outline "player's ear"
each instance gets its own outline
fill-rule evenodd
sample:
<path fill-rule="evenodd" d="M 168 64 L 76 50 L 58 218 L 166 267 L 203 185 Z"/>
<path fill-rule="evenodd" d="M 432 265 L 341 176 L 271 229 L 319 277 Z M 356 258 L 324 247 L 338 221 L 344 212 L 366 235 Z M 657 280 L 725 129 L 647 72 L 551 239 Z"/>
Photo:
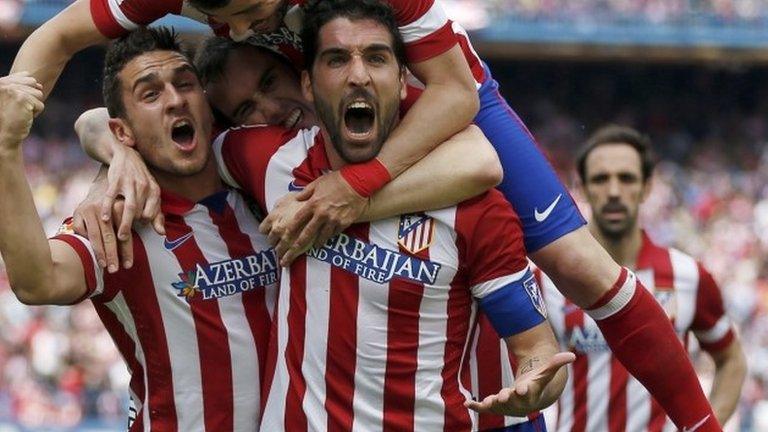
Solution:
<path fill-rule="evenodd" d="M 648 197 L 650 195 L 652 188 L 653 178 L 652 176 L 648 178 L 643 180 L 641 203 L 645 201 Z"/>
<path fill-rule="evenodd" d="M 135 138 L 132 130 L 128 124 L 124 120 L 120 118 L 110 118 L 108 122 L 110 130 L 117 141 L 121 144 L 130 147 L 135 147 Z"/>
<path fill-rule="evenodd" d="M 307 70 L 303 70 L 301 74 L 301 83 L 302 93 L 305 99 L 310 102 L 314 102 L 314 96 L 312 92 L 311 77 Z"/>

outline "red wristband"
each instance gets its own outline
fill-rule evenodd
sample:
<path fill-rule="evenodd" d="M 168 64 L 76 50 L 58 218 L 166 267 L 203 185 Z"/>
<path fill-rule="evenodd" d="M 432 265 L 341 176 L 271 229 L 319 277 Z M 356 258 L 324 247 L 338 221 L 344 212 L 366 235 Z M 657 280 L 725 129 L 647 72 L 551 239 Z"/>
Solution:
<path fill-rule="evenodd" d="M 366 199 L 382 188 L 392 179 L 387 169 L 376 157 L 369 161 L 357 164 L 347 165 L 340 169 L 340 173 L 350 186 L 360 195 Z"/>

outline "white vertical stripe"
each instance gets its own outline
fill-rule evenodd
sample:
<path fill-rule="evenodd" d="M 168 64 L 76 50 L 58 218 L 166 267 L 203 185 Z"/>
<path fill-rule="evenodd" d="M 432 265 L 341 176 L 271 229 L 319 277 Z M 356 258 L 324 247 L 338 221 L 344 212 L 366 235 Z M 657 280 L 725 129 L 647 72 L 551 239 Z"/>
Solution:
<path fill-rule="evenodd" d="M 267 166 L 265 178 L 265 194 L 266 208 L 267 212 L 271 211 L 277 201 L 285 195 L 288 191 L 288 186 L 293 179 L 292 170 L 303 162 L 307 156 L 307 150 L 315 144 L 314 140 L 319 131 L 318 126 L 311 129 L 305 129 L 299 130 L 296 136 L 277 150 L 270 160 Z"/>
<path fill-rule="evenodd" d="M 92 268 L 95 275 L 96 287 L 95 285 L 94 290 L 91 294 L 90 297 L 96 296 L 104 292 L 104 283 L 103 278 L 104 270 L 98 265 L 98 261 L 96 258 L 95 253 L 90 242 L 82 236 L 75 234 L 64 234 L 77 240 L 86 248 L 90 255 Z M 83 265 L 87 265 L 87 263 L 83 263 Z"/>
<path fill-rule="evenodd" d="M 693 258 L 675 249 L 669 248 L 669 254 L 673 270 L 674 280 L 674 292 L 676 297 L 677 313 L 675 320 L 675 329 L 681 334 L 689 329 L 694 317 L 696 310 L 696 302 L 699 280 L 698 266 Z"/>
<path fill-rule="evenodd" d="M 628 378 L 628 383 L 626 388 L 627 420 L 626 430 L 629 432 L 647 430 L 648 424 L 650 420 L 651 410 L 651 402 L 650 395 L 642 384 L 630 375 Z"/>
<path fill-rule="evenodd" d="M 588 384 L 587 391 L 587 421 L 586 430 L 591 432 L 594 431 L 608 431 L 608 418 L 607 414 L 610 391 L 611 363 L 611 355 L 609 350 L 604 352 L 590 353 L 588 357 L 589 363 L 587 380 Z M 585 328 L 590 328 L 586 332 L 597 331 L 595 321 L 589 320 L 585 317 L 584 324 Z"/>
<path fill-rule="evenodd" d="M 383 421 L 383 401 L 386 372 L 388 329 L 388 301 L 389 291 L 387 287 L 364 278 L 359 278 L 359 287 L 360 299 L 357 312 L 357 354 L 355 376 L 355 395 L 353 401 L 353 431 L 364 432 L 381 430 Z M 399 220 L 392 218 L 371 224 L 369 231 L 369 243 L 396 250 L 396 244 Z"/>
<path fill-rule="evenodd" d="M 287 321 L 287 317 L 289 310 L 289 302 L 291 291 L 290 269 L 283 269 L 281 276 L 282 284 L 278 294 L 277 314 L 272 324 L 276 326 L 277 336 L 277 348 L 276 368 L 262 416 L 261 431 L 280 431 L 285 429 L 284 421 L 286 401 L 289 379 L 285 355 L 287 344 L 289 327 Z"/>
<path fill-rule="evenodd" d="M 220 316 L 227 333 L 232 373 L 233 397 L 233 431 L 251 431 L 259 419 L 260 392 L 259 361 L 254 340 L 242 301 L 242 294 L 238 293 L 234 295 L 224 296 L 212 301 L 218 302 Z M 202 209 L 189 214 L 187 222 L 195 231 L 195 238 L 206 261 L 210 263 L 231 259 L 226 244 L 206 210 Z M 204 368 L 216 368 L 217 364 L 205 363 Z"/>
<path fill-rule="evenodd" d="M 165 330 L 171 365 L 174 396 L 179 430 L 184 431 L 199 431 L 204 429 L 203 411 L 200 358 L 194 323 L 190 308 L 185 299 L 177 296 L 176 291 L 171 285 L 155 285 L 156 294 Z M 147 252 L 149 267 L 155 281 L 170 281 L 179 280 L 178 275 L 182 270 L 175 256 L 163 247 L 163 238 L 157 235 L 150 229 L 141 229 L 139 234 Z"/>
<path fill-rule="evenodd" d="M 220 176 L 226 184 L 236 188 L 242 188 L 236 181 L 232 175 L 224 159 L 222 150 L 224 141 L 230 131 L 227 130 L 216 137 L 212 145 L 213 152 L 216 158 L 218 171 Z"/>
<path fill-rule="evenodd" d="M 435 232 L 438 247 L 430 248 L 430 261 L 446 263 L 441 270 L 439 280 L 436 285 L 424 285 L 424 290 L 419 310 L 419 350 L 417 358 L 417 369 L 415 379 L 415 400 L 419 402 L 415 405 L 414 420 L 414 430 L 439 430 L 443 429 L 445 408 L 441 393 L 443 382 L 441 377 L 444 367 L 448 314 L 448 303 L 451 281 L 458 265 L 458 251 L 455 245 L 456 234 L 453 228 L 455 220 L 455 207 L 430 213 L 432 217 L 439 218 L 442 223 L 437 226 Z M 461 389 L 461 383 L 457 382 L 457 386 Z M 449 273 L 451 279 L 446 279 Z"/>
<path fill-rule="evenodd" d="M 448 18 L 439 1 L 435 0 L 431 8 L 420 17 L 412 22 L 403 26 L 398 27 L 405 43 L 410 43 L 415 42 L 433 33 L 444 26 L 448 22 Z"/>
<path fill-rule="evenodd" d="M 575 417 L 574 414 L 574 396 L 575 392 L 574 373 L 572 364 L 567 365 L 568 371 L 568 378 L 563 392 L 557 402 L 558 406 L 557 432 L 570 432 L 573 426 Z"/>
<path fill-rule="evenodd" d="M 132 315 L 122 292 L 118 292 L 110 302 L 104 304 L 104 306 L 111 310 L 122 325 L 124 330 L 134 343 L 136 360 L 141 366 L 143 370 L 144 394 L 140 396 L 134 394 L 134 405 L 137 411 L 141 411 L 143 421 L 144 431 L 150 431 L 151 425 L 149 414 L 150 410 L 146 405 L 149 399 L 149 389 L 146 360 L 141 343 L 136 328 L 135 321 Z M 130 370 L 131 374 L 138 372 Z M 125 359 L 127 363 L 129 359 Z"/>
<path fill-rule="evenodd" d="M 541 273 L 540 284 L 543 297 L 546 303 L 548 319 L 559 342 L 561 349 L 565 350 L 569 349 L 565 334 L 565 316 L 564 311 L 565 299 L 562 294 L 558 291 L 550 279 L 545 274 Z M 574 418 L 573 414 L 574 410 L 574 374 L 572 365 L 568 365 L 568 378 L 563 392 L 561 396 L 558 400 L 558 426 L 557 430 L 563 432 L 568 431 L 572 428 Z"/>
<path fill-rule="evenodd" d="M 120 26 L 129 31 L 137 29 L 138 25 L 129 19 L 123 12 L 120 7 L 120 4 L 125 0 L 107 0 L 108 5 L 110 10 L 113 17 L 117 22 Z"/>
<path fill-rule="evenodd" d="M 320 431 L 327 429 L 327 413 L 325 409 L 326 391 L 326 367 L 329 324 L 330 294 L 331 286 L 330 281 L 331 275 L 330 264 L 311 258 L 307 258 L 306 287 L 306 310 L 304 355 L 302 363 L 302 371 L 306 384 L 306 392 L 303 402 L 303 408 L 307 416 L 308 429 Z M 334 331 L 344 331 L 344 329 L 334 329 Z"/>

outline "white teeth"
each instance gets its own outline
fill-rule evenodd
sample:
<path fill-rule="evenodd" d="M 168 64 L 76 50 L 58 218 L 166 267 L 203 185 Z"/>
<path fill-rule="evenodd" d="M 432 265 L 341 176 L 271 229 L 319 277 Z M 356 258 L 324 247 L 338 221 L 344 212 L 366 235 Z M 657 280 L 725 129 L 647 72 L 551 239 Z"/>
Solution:
<path fill-rule="evenodd" d="M 180 127 L 189 125 L 190 123 L 188 120 L 184 119 L 181 120 L 175 123 L 173 127 Z"/>
<path fill-rule="evenodd" d="M 297 124 L 301 117 L 301 109 L 297 108 L 293 112 L 284 122 L 284 126 L 289 129 L 295 127 L 296 123 Z"/>
<path fill-rule="evenodd" d="M 371 109 L 371 105 L 365 102 L 359 101 L 357 102 L 355 102 L 350 105 L 349 108 L 362 109 Z"/>

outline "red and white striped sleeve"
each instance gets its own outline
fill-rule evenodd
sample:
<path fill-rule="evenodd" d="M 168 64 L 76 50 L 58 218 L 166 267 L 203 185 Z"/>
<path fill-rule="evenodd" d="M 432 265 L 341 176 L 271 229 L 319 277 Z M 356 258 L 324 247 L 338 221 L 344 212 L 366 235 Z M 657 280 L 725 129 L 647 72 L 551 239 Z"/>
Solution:
<path fill-rule="evenodd" d="M 244 126 L 227 130 L 216 138 L 213 145 L 214 154 L 217 158 L 219 173 L 224 181 L 231 186 L 240 189 L 255 199 L 262 208 L 266 209 L 265 193 L 266 171 L 271 159 L 281 146 L 296 136 L 297 131 L 274 126 L 261 125 Z"/>
<path fill-rule="evenodd" d="M 81 261 L 86 280 L 87 292 L 80 298 L 70 304 L 76 304 L 86 299 L 101 295 L 104 291 L 104 270 L 99 266 L 93 249 L 89 241 L 85 238 L 74 233 L 72 226 L 71 218 L 67 218 L 59 229 L 56 235 L 51 238 L 65 243 L 71 247 L 77 254 Z"/>
<path fill-rule="evenodd" d="M 392 7 L 402 36 L 406 45 L 406 52 L 409 63 L 416 63 L 431 59 L 447 51 L 458 43 L 456 35 L 452 27 L 452 22 L 445 12 L 439 0 L 389 0 L 388 2 Z"/>
<path fill-rule="evenodd" d="M 691 328 L 699 342 L 701 348 L 709 352 L 719 351 L 729 346 L 735 337 L 732 324 L 725 312 L 721 293 L 711 274 L 698 262 L 699 282 L 696 301 L 696 309 Z"/>
<path fill-rule="evenodd" d="M 113 39 L 124 35 L 140 26 L 147 25 L 169 14 L 181 15 L 184 4 L 184 0 L 90 0 L 90 8 L 93 21 L 100 32 L 107 38 Z"/>

